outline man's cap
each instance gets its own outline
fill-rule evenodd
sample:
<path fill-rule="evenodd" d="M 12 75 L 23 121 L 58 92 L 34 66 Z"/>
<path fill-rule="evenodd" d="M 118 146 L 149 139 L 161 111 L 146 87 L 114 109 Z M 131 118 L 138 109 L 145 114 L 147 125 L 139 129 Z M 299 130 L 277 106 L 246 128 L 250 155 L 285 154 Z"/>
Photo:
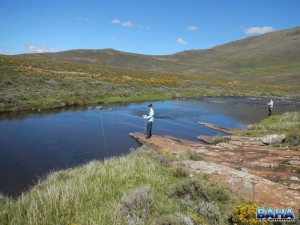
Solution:
<path fill-rule="evenodd" d="M 152 107 L 152 104 L 148 104 L 148 107 Z"/>

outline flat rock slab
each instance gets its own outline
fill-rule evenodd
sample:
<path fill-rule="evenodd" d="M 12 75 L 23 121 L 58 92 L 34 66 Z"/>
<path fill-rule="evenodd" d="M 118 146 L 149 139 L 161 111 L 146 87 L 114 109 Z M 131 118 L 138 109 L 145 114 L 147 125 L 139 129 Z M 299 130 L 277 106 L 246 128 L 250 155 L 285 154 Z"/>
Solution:
<path fill-rule="evenodd" d="M 198 139 L 208 144 L 214 144 L 214 137 L 210 136 L 201 135 L 197 136 L 197 138 Z"/>
<path fill-rule="evenodd" d="M 195 174 L 209 174 L 211 179 L 215 180 L 218 183 L 228 187 L 235 193 L 239 196 L 246 199 L 250 199 L 255 201 L 266 205 L 272 207 L 290 207 L 296 210 L 300 205 L 300 196 L 298 191 L 288 189 L 287 187 L 281 184 L 275 183 L 261 177 L 250 174 L 249 172 L 236 170 L 219 164 L 209 162 L 201 161 L 183 161 L 184 165 L 188 168 L 190 173 Z"/>
<path fill-rule="evenodd" d="M 228 134 L 232 134 L 237 131 L 239 131 L 238 129 L 230 128 L 228 128 L 212 124 L 204 122 L 200 122 L 198 123 L 206 127 L 216 130 L 221 131 Z"/>
<path fill-rule="evenodd" d="M 220 183 L 228 187 L 239 196 L 251 200 L 254 196 L 254 201 L 274 207 L 293 207 L 300 206 L 300 191 L 298 188 L 300 177 L 300 151 L 291 151 L 283 150 L 266 145 L 262 145 L 255 139 L 233 137 L 230 143 L 222 143 L 215 145 L 210 145 L 203 143 L 181 139 L 174 137 L 153 135 L 150 139 L 146 139 L 144 134 L 140 133 L 130 133 L 130 136 L 137 140 L 140 144 L 147 144 L 158 150 L 167 150 L 175 154 L 179 154 L 185 151 L 191 151 L 201 155 L 204 161 L 185 161 L 183 166 L 189 170 L 191 174 L 201 174 L 210 173 L 217 183 Z M 291 187 L 278 183 L 278 181 L 283 181 L 293 176 L 293 184 Z"/>
<path fill-rule="evenodd" d="M 189 150 L 205 146 L 204 144 L 187 140 L 181 139 L 175 137 L 167 136 L 161 136 L 153 135 L 150 139 L 146 139 L 144 134 L 140 133 L 130 133 L 129 135 L 133 138 L 137 140 L 140 144 L 147 144 L 153 147 L 158 150 L 168 150 L 174 152 L 180 152 Z"/>

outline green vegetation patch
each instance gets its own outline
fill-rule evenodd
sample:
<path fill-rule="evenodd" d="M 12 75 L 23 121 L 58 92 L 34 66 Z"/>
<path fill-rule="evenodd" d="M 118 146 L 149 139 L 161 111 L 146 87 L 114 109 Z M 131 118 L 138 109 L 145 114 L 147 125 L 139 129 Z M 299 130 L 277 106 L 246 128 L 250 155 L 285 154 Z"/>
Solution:
<path fill-rule="evenodd" d="M 178 74 L 178 72 L 165 72 L 150 70 L 105 67 L 99 65 L 75 63 L 59 61 L 53 61 L 49 59 L 42 59 L 26 56 L 0 56 L 0 112 L 21 110 L 26 109 L 44 109 L 61 107 L 75 105 L 100 104 L 104 102 L 125 102 L 162 100 L 185 97 L 222 96 L 276 96 L 295 97 L 300 96 L 300 89 L 284 85 L 274 85 L 261 83 L 256 84 L 230 77 L 217 77 L 204 74 Z M 285 84 L 280 81 L 275 84 Z"/>
<path fill-rule="evenodd" d="M 103 162 L 93 161 L 83 166 L 72 169 L 51 173 L 47 178 L 39 181 L 31 190 L 14 200 L 0 196 L 0 224 L 12 224 L 16 225 L 27 224 L 35 225 L 71 224 L 115 224 L 171 224 L 183 224 L 183 220 L 193 220 L 200 219 L 209 224 L 211 220 L 226 224 L 228 213 L 234 207 L 235 201 L 230 192 L 223 187 L 205 185 L 201 179 L 190 178 L 189 176 L 177 176 L 174 171 L 156 159 L 161 153 L 155 152 L 147 147 L 141 147 L 140 149 L 132 151 L 129 155 L 110 159 Z M 205 203 L 214 205 L 217 210 L 214 215 L 197 210 L 198 206 Z"/>
<path fill-rule="evenodd" d="M 247 130 L 235 132 L 234 135 L 240 136 L 244 136 L 257 137 L 264 136 L 268 134 L 286 134 L 283 145 L 292 146 L 300 146 L 300 112 L 287 112 L 281 115 L 274 115 L 262 120 L 260 123 L 254 124 L 249 125 Z"/>

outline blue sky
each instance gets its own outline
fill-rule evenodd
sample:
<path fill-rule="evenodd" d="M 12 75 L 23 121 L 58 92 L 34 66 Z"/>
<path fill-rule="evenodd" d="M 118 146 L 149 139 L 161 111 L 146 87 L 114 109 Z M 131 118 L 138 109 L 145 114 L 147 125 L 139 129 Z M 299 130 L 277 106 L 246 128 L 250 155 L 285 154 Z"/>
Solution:
<path fill-rule="evenodd" d="M 272 31 L 292 28 L 300 25 L 300 0 L 166 0 L 66 0 L 0 0 L 0 54 L 15 54 L 35 52 L 46 52 L 61 51 L 73 49 L 98 49 L 111 48 L 122 51 L 142 54 L 159 55 L 172 54 L 180 51 L 192 49 L 206 49 L 232 41 Z"/>

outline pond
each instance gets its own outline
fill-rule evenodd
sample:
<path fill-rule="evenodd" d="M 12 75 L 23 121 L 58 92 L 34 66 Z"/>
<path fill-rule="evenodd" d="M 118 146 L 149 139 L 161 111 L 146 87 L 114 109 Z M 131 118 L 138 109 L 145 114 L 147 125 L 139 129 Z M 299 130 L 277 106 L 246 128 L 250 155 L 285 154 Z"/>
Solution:
<path fill-rule="evenodd" d="M 88 109 L 88 107 L 82 107 L 25 112 L 4 113 L 0 114 L 0 192 L 5 195 L 15 197 L 24 191 L 28 190 L 38 179 L 43 177 L 52 171 L 78 166 L 92 160 L 102 160 L 109 157 L 122 155 L 128 153 L 130 148 L 135 148 L 139 145 L 129 136 L 129 132 L 144 132 L 146 124 L 142 117 L 148 110 L 147 106 L 148 102 L 143 103 L 115 104 L 105 104 L 103 110 Z M 153 126 L 153 134 L 174 136 L 181 138 L 198 141 L 195 136 L 202 135 L 225 135 L 222 133 L 202 126 L 198 122 L 202 121 L 228 127 L 243 129 L 250 123 L 255 123 L 266 117 L 268 112 L 266 105 L 267 99 L 263 98 L 200 98 L 198 99 L 185 99 L 153 102 L 153 108 L 155 112 L 155 120 Z M 299 111 L 300 102 L 291 100 L 275 101 L 274 114 L 280 114 L 286 111 Z"/>

